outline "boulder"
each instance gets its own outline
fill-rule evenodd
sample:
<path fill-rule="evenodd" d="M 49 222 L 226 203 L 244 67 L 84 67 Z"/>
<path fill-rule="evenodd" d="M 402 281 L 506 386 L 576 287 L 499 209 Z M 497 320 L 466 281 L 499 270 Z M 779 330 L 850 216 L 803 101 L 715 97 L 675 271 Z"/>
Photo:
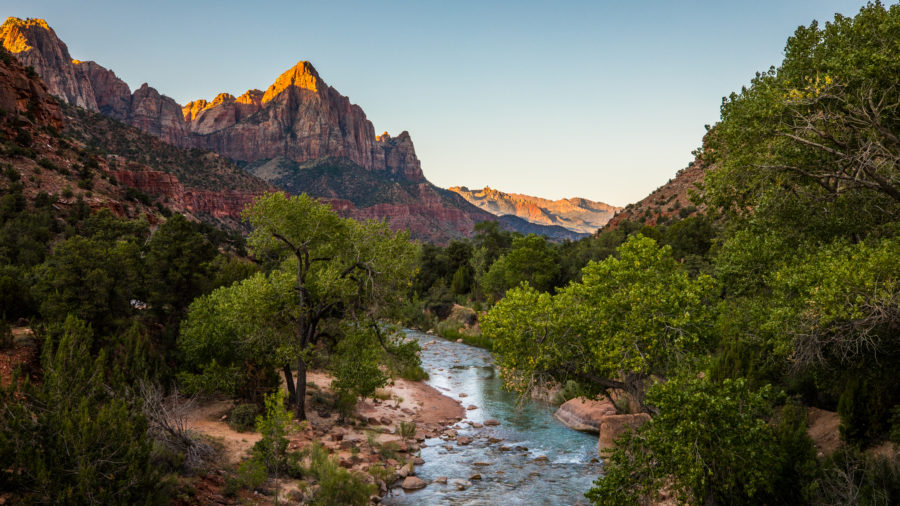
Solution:
<path fill-rule="evenodd" d="M 589 400 L 578 398 L 574 398 L 561 405 L 555 413 L 554 416 L 564 424 L 573 429 L 581 431 L 594 432 L 600 432 L 601 425 L 604 418 L 611 415 L 616 415 L 616 407 L 608 400 Z"/>
<path fill-rule="evenodd" d="M 402 481 L 401 487 L 405 490 L 416 490 L 421 489 L 426 487 L 425 481 L 420 478 L 413 476 L 408 476 Z"/>
<path fill-rule="evenodd" d="M 467 445 L 471 443 L 472 443 L 473 439 L 471 437 L 463 436 L 459 436 L 457 439 L 457 444 L 460 445 Z"/>
<path fill-rule="evenodd" d="M 627 430 L 634 430 L 650 420 L 650 416 L 645 413 L 634 414 L 614 415 L 604 417 L 600 428 L 598 440 L 598 451 L 601 455 L 607 450 L 614 447 L 614 441 Z"/>
<path fill-rule="evenodd" d="M 501 425 L 499 421 L 495 419 L 489 419 L 484 421 L 484 426 L 496 426 Z"/>

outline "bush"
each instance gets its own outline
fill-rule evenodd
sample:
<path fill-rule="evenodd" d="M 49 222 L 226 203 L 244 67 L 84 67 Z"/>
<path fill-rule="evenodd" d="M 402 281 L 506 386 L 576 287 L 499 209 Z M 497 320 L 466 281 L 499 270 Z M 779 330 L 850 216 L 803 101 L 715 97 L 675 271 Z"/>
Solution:
<path fill-rule="evenodd" d="M 0 317 L 0 350 L 13 347 L 14 341 L 10 326 L 6 320 Z"/>
<path fill-rule="evenodd" d="M 260 488 L 267 481 L 267 470 L 265 464 L 256 459 L 250 459 L 240 464 L 234 477 L 227 479 L 223 491 L 224 496 L 232 497 L 236 495 L 239 490 L 244 489 L 254 490 Z"/>
<path fill-rule="evenodd" d="M 151 464 L 151 444 L 147 437 L 147 422 L 137 405 L 116 390 L 122 386 L 106 375 L 108 364 L 102 351 L 95 360 L 90 354 L 93 333 L 89 326 L 71 315 L 66 321 L 58 340 L 51 334 L 44 343 L 41 363 L 44 373 L 42 382 L 36 386 L 27 381 L 0 389 L 0 436 L 0 489 L 16 492 L 13 503 L 82 504 L 146 504 L 162 498 L 168 483 Z"/>
<path fill-rule="evenodd" d="M 319 443 L 314 443 L 310 450 L 310 462 L 309 473 L 316 478 L 319 488 L 312 500 L 311 504 L 318 505 L 365 505 L 369 503 L 369 497 L 376 492 L 375 486 L 367 483 L 347 470 L 338 466 L 337 462 L 329 456 L 327 451 Z"/>
<path fill-rule="evenodd" d="M 256 418 L 259 413 L 259 407 L 255 404 L 247 403 L 237 405 L 229 412 L 228 424 L 232 429 L 238 432 L 246 432 L 254 428 L 256 422 Z"/>

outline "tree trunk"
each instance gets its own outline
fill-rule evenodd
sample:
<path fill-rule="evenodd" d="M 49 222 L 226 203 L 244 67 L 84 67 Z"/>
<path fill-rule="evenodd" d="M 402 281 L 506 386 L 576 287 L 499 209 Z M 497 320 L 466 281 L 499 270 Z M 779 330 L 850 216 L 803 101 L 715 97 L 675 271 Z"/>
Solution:
<path fill-rule="evenodd" d="M 307 384 L 306 377 L 306 365 L 304 359 L 298 356 L 297 367 L 296 390 L 295 419 L 302 421 L 307 419 L 305 411 L 306 391 Z"/>
<path fill-rule="evenodd" d="M 288 392 L 288 406 L 293 406 L 296 401 L 296 392 L 292 374 L 291 370 L 289 365 L 284 365 L 283 370 Z"/>

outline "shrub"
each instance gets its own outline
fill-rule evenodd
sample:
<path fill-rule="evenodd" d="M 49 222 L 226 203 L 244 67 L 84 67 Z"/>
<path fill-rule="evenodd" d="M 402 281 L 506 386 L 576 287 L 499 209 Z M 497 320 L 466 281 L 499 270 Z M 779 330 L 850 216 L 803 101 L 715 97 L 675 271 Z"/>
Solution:
<path fill-rule="evenodd" d="M 0 317 L 0 350 L 13 347 L 14 341 L 10 326 L 6 320 Z"/>
<path fill-rule="evenodd" d="M 245 432 L 254 428 L 257 415 L 259 414 L 259 409 L 257 405 L 252 403 L 237 404 L 229 413 L 228 424 L 233 430 L 240 432 Z"/>
<path fill-rule="evenodd" d="M 12 503 L 83 504 L 145 504 L 161 498 L 168 483 L 150 463 L 151 445 L 147 437 L 147 422 L 137 406 L 117 391 L 118 385 L 106 375 L 108 365 L 103 351 L 94 359 L 90 354 L 93 333 L 90 327 L 71 315 L 66 321 L 58 339 L 51 335 L 44 342 L 41 363 L 44 373 L 42 382 L 38 386 L 25 381 L 0 390 L 0 453 L 0 489 L 16 491 Z"/>
<path fill-rule="evenodd" d="M 235 476 L 227 479 L 223 491 L 224 496 L 233 497 L 240 489 L 249 489 L 251 490 L 260 488 L 267 481 L 267 470 L 265 464 L 256 459 L 251 459 L 241 463 L 238 468 Z"/>
<path fill-rule="evenodd" d="M 309 471 L 317 480 L 319 487 L 312 500 L 311 504 L 318 505 L 365 505 L 369 503 L 369 498 L 376 490 L 375 486 L 367 483 L 357 476 L 338 466 L 337 462 L 329 456 L 326 449 L 316 442 L 310 449 L 310 462 Z"/>

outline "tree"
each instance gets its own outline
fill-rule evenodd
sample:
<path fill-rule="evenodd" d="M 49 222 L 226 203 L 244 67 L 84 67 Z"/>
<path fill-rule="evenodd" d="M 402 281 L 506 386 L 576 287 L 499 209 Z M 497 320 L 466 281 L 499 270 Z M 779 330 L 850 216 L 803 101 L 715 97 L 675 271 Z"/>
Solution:
<path fill-rule="evenodd" d="M 210 262 L 215 258 L 217 251 L 207 238 L 197 231 L 193 225 L 180 214 L 174 214 L 151 236 L 147 246 L 146 267 L 149 290 L 147 301 L 156 313 L 163 315 L 168 314 L 178 318 L 191 301 L 201 293 L 210 274 Z"/>
<path fill-rule="evenodd" d="M 751 85 L 723 100 L 721 122 L 713 129 L 707 154 L 719 166 L 706 177 L 706 196 L 710 203 L 744 213 L 767 201 L 771 205 L 794 199 L 817 202 L 831 202 L 832 212 L 840 212 L 843 207 L 832 204 L 848 198 L 857 202 L 854 211 L 858 217 L 871 213 L 890 220 L 900 204 L 900 139 L 896 133 L 900 115 L 900 91 L 895 77 L 900 70 L 900 6 L 884 7 L 880 2 L 867 4 L 854 18 L 838 15 L 822 29 L 817 22 L 799 27 L 787 43 L 784 60 L 779 67 L 757 74 Z M 774 193 L 788 198 L 772 199 Z"/>
<path fill-rule="evenodd" d="M 298 419 L 305 419 L 306 373 L 310 363 L 323 351 L 335 353 L 346 335 L 364 335 L 367 342 L 376 344 L 386 354 L 394 354 L 406 361 L 415 361 L 414 350 L 391 340 L 379 320 L 385 317 L 395 317 L 412 278 L 417 250 L 404 232 L 393 233 L 383 222 L 359 222 L 338 217 L 331 208 L 305 195 L 289 197 L 280 192 L 262 196 L 244 211 L 245 220 L 254 228 L 248 241 L 257 257 L 273 259 L 279 267 L 267 276 L 258 275 L 242 283 L 217 290 L 208 298 L 201 298 L 192 306 L 182 332 L 181 345 L 198 369 L 239 367 L 241 360 L 251 360 L 264 369 L 280 367 L 289 388 L 289 398 Z M 264 307 L 251 308 L 257 291 L 266 293 L 269 298 Z M 244 347 L 222 352 L 222 344 L 242 342 Z M 290 362 L 295 364 L 297 372 L 295 383 Z M 220 353 L 226 353 L 228 360 L 222 363 Z M 342 369 L 370 371 L 368 367 Z"/>
<path fill-rule="evenodd" d="M 660 248 L 654 240 L 639 235 L 632 237 L 618 249 L 620 258 L 611 257 L 599 262 L 592 262 L 583 269 L 582 282 L 569 285 L 554 296 L 539 292 L 527 285 L 509 291 L 504 299 L 491 309 L 482 321 L 483 334 L 493 339 L 498 363 L 509 386 L 522 391 L 537 382 L 551 380 L 564 383 L 571 378 L 596 391 L 611 388 L 626 388 L 641 402 L 646 380 L 652 376 L 664 376 L 687 364 L 690 357 L 710 351 L 709 333 L 712 319 L 707 298 L 713 295 L 714 281 L 705 275 L 692 279 L 671 256 L 671 247 Z"/>
<path fill-rule="evenodd" d="M 40 310 L 45 319 L 61 322 L 70 314 L 75 315 L 91 324 L 99 332 L 103 332 L 119 324 L 134 311 L 131 301 L 140 300 L 142 259 L 139 246 L 131 240 L 109 241 L 75 236 L 56 245 L 52 253 L 34 272 L 36 280 L 33 293 L 40 302 Z"/>
<path fill-rule="evenodd" d="M 664 487 L 675 493 L 680 504 L 748 504 L 762 502 L 777 480 L 783 463 L 773 427 L 767 423 L 772 395 L 771 387 L 752 391 L 744 380 L 726 380 L 720 383 L 694 378 L 681 378 L 654 385 L 647 394 L 647 402 L 655 406 L 659 414 L 635 432 L 625 434 L 605 462 L 605 474 L 586 495 L 595 504 L 638 504 L 643 497 L 655 497 Z"/>
<path fill-rule="evenodd" d="M 498 299 L 509 289 L 526 282 L 537 289 L 543 291 L 549 291 L 554 287 L 559 271 L 559 259 L 556 252 L 543 236 L 531 235 L 524 237 L 518 237 L 514 239 L 510 250 L 495 261 L 479 282 Z"/>
<path fill-rule="evenodd" d="M 6 388 L 0 387 L 0 458 L 4 463 L 0 476 L 0 487 L 17 491 L 24 503 L 73 504 L 126 504 L 151 503 L 158 499 L 164 482 L 150 462 L 151 444 L 147 436 L 147 422 L 140 409 L 122 393 L 122 385 L 109 381 L 106 355 L 103 350 L 94 358 L 91 354 L 93 331 L 82 321 L 70 315 L 63 324 L 58 340 L 51 337 L 44 343 L 41 361 L 43 376 L 41 383 L 14 382 Z"/>

